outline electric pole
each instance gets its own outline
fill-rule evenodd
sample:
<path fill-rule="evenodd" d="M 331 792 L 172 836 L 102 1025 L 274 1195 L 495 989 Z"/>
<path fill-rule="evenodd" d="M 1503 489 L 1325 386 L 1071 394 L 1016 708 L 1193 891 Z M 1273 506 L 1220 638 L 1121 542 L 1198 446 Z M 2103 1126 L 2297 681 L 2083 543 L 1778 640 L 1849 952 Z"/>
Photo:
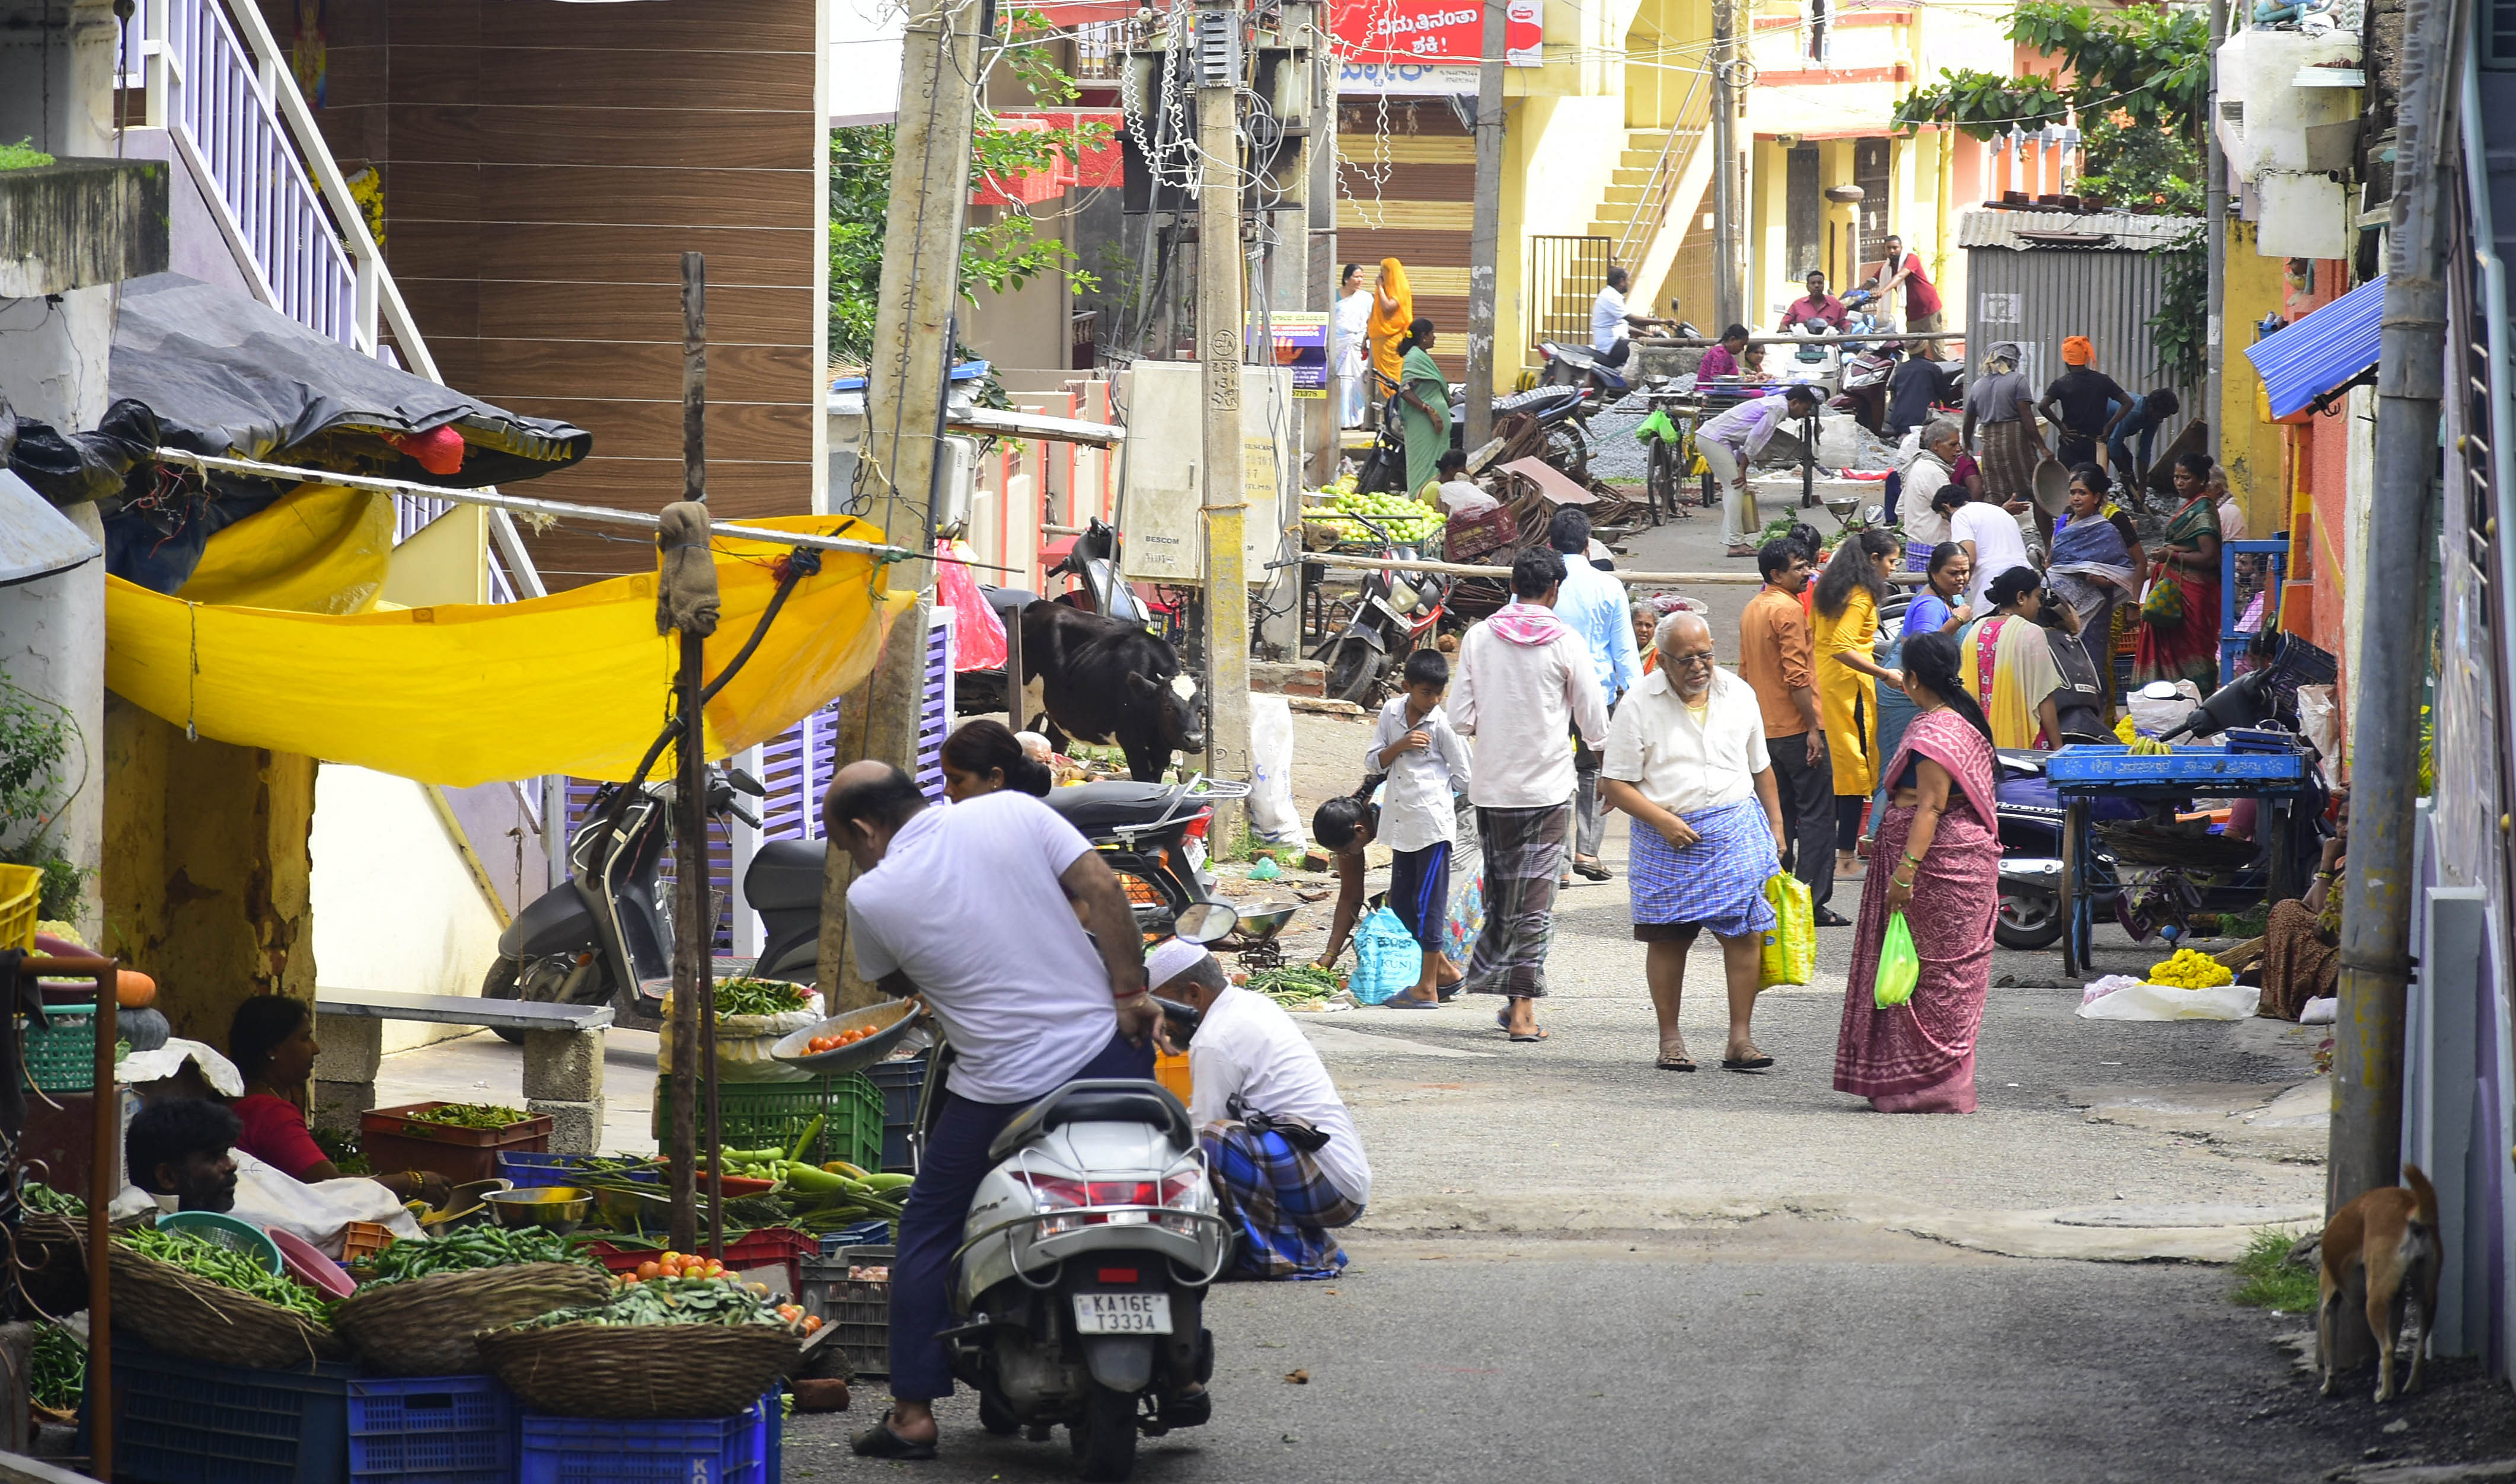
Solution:
<path fill-rule="evenodd" d="M 1735 129 L 1737 99 L 1731 81 L 1736 61 L 1735 0 L 1713 0 L 1712 90 L 1710 129 L 1714 159 L 1714 319 L 1718 328 L 1746 321 L 1741 309 L 1741 287 L 1738 273 L 1739 213 Z"/>
<path fill-rule="evenodd" d="M 867 370 L 867 439 L 862 452 L 864 513 L 899 546 L 923 553 L 932 549 L 933 488 L 944 447 L 937 417 L 948 391 L 958 262 L 966 216 L 979 73 L 979 0 L 910 0 L 903 44 L 900 112 L 896 129 L 872 361 Z M 932 559 L 903 560 L 885 568 L 887 585 L 919 591 L 920 603 L 895 620 L 871 674 L 843 700 L 839 757 L 879 759 L 914 772 L 924 677 L 927 612 L 935 582 Z M 837 988 L 835 1010 L 876 1004 L 881 994 L 859 978 L 846 944 L 845 893 L 855 870 L 846 851 L 833 849 L 825 878 L 818 982 Z"/>
<path fill-rule="evenodd" d="M 1470 452 L 1481 447 L 1489 438 L 1495 387 L 1500 192 L 1504 119 L 1504 52 L 1506 44 L 1506 11 L 1504 0 L 1484 0 L 1482 18 L 1468 309 L 1466 405 L 1464 442 Z"/>
<path fill-rule="evenodd" d="M 1199 175 L 1197 197 L 1198 232 L 1197 323 L 1202 391 L 1200 483 L 1203 507 L 1205 594 L 1202 639 L 1206 672 L 1207 735 L 1206 771 L 1217 778 L 1249 778 L 1248 615 L 1244 524 L 1247 494 L 1241 395 L 1245 342 L 1242 306 L 1246 268 L 1242 245 L 1242 154 L 1236 109 L 1242 69 L 1242 20 L 1236 7 L 1201 7 L 1194 13 Z M 1237 850 L 1246 826 L 1240 809 L 1218 809 L 1213 824 L 1212 849 L 1226 859 Z"/>
<path fill-rule="evenodd" d="M 2218 51 L 2227 39 L 2228 0 L 2211 0 L 2209 11 L 2210 30 L 2209 86 L 2204 123 L 2206 272 L 2205 363 L 2202 416 L 2208 433 L 2208 451 L 2215 456 L 2223 446 L 2223 380 L 2225 333 L 2224 320 L 2228 205 L 2225 157 L 2218 135 Z M 2285 511 L 2278 518 L 2285 524 Z"/>

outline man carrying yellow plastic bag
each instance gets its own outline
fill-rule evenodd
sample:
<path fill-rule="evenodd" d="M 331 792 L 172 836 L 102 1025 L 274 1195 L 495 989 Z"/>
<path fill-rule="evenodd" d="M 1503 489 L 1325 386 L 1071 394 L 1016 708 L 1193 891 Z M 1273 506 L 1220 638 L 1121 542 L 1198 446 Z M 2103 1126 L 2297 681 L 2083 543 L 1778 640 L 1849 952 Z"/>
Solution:
<path fill-rule="evenodd" d="M 1749 1027 L 1768 929 L 1778 925 L 1765 881 L 1778 866 L 1781 802 L 1756 696 L 1744 680 L 1714 666 L 1712 632 L 1698 615 L 1682 611 L 1663 618 L 1653 636 L 1661 665 L 1632 689 L 1614 714 L 1601 773 L 1604 801 L 1632 818 L 1629 878 L 1635 937 L 1647 945 L 1646 970 L 1659 1028 L 1658 1069 L 1696 1071 L 1678 1027 L 1687 953 L 1705 928 L 1721 942 L 1730 1023 L 1721 1065 L 1749 1073 L 1774 1065 L 1752 1041 Z M 1807 887 L 1786 877 L 1796 886 L 1801 939 L 1813 943 Z"/>

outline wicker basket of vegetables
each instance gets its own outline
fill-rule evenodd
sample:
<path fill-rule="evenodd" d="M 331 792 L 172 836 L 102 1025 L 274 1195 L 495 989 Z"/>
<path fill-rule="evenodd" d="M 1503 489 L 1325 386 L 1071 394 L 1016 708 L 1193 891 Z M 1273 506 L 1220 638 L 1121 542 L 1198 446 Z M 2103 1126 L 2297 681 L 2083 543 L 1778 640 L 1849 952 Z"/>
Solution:
<path fill-rule="evenodd" d="M 145 1228 L 125 1234 L 110 1245 L 110 1272 L 115 1325 L 143 1335 L 152 1349 L 186 1358 L 259 1369 L 290 1370 L 314 1361 L 346 1359 L 349 1349 L 326 1322 L 327 1304 L 314 1291 L 261 1266 L 251 1257 L 187 1232 Z"/>
<path fill-rule="evenodd" d="M 743 1411 L 798 1361 L 802 1333 L 800 1309 L 774 1306 L 758 1291 L 729 1278 L 624 1281 L 604 1303 L 558 1312 L 478 1337 L 479 1351 L 498 1380 L 536 1412 L 559 1416 L 632 1419 L 721 1417 Z"/>
<path fill-rule="evenodd" d="M 334 1307 L 333 1324 L 372 1371 L 393 1377 L 477 1373 L 482 1362 L 474 1338 L 479 1331 L 515 1324 L 552 1311 L 601 1302 L 608 1289 L 608 1278 L 560 1237 L 539 1229 L 474 1227 L 435 1241 L 398 1243 L 375 1255 L 367 1265 L 370 1281 Z"/>

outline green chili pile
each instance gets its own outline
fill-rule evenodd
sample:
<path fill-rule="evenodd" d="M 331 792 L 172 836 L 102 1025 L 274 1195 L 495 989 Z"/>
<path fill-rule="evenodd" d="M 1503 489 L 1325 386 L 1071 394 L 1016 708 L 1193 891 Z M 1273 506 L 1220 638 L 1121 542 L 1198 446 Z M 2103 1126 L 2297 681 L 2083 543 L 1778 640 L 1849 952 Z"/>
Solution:
<path fill-rule="evenodd" d="M 494 1131 L 524 1122 L 528 1114 L 510 1107 L 481 1103 L 452 1103 L 426 1110 L 398 1115 L 408 1121 L 484 1131 Z"/>
<path fill-rule="evenodd" d="M 450 1272 L 533 1262 L 588 1262 L 588 1258 L 566 1239 L 541 1228 L 503 1228 L 492 1225 L 476 1225 L 456 1230 L 433 1241 L 398 1241 L 367 1259 L 364 1270 L 372 1274 L 371 1283 L 393 1283 Z"/>
<path fill-rule="evenodd" d="M 83 1401 L 86 1383 L 87 1349 L 76 1338 L 57 1324 L 46 1323 L 38 1327 L 33 1346 L 29 1380 L 29 1393 L 34 1404 L 57 1413 L 76 1410 Z"/>
<path fill-rule="evenodd" d="M 120 1239 L 139 1253 L 283 1308 L 318 1323 L 327 1323 L 330 1305 L 313 1291 L 283 1274 L 265 1269 L 250 1256 L 187 1230 L 142 1227 L 121 1235 Z"/>
<path fill-rule="evenodd" d="M 715 1010 L 720 1016 L 736 1015 L 762 1016 L 788 1013 L 806 1009 L 809 1003 L 807 991 L 794 983 L 742 976 L 718 981 L 715 988 Z"/>

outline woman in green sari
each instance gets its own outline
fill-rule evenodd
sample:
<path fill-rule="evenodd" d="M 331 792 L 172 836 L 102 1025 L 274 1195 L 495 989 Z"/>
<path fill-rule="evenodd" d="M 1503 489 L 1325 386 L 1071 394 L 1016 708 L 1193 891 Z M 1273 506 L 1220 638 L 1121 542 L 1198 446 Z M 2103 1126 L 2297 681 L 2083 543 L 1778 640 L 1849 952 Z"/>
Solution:
<path fill-rule="evenodd" d="M 1430 352 L 1435 342 L 1434 324 L 1429 318 L 1416 318 L 1409 326 L 1397 395 L 1405 458 L 1405 491 L 1413 495 L 1437 476 L 1439 456 L 1450 446 L 1449 384 Z"/>
<path fill-rule="evenodd" d="M 2165 524 L 2151 574 L 2151 597 L 2144 600 L 2135 651 L 2133 681 L 2193 680 L 2205 696 L 2220 684 L 2221 537 L 2216 506 L 2208 486 L 2213 462 L 2204 454 L 2189 453 L 2178 457 L 2173 475 L 2175 490 L 2186 502 Z M 2172 586 L 2175 595 L 2163 604 L 2154 597 L 2160 588 Z"/>

